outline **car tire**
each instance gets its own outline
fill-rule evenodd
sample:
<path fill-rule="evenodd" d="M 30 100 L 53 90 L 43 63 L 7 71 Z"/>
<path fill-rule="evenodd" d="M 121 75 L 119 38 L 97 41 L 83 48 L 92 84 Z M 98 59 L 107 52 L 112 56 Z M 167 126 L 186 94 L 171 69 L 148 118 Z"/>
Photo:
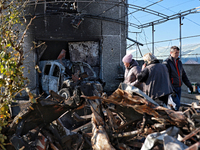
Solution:
<path fill-rule="evenodd" d="M 70 98 L 71 96 L 70 92 L 68 88 L 64 88 L 59 91 L 59 95 L 65 98 L 66 100 Z"/>

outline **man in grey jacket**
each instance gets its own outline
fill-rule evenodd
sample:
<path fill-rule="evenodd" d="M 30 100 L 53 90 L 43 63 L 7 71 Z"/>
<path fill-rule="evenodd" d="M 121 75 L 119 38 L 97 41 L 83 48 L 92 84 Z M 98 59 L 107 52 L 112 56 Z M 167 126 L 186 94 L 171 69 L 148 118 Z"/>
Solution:
<path fill-rule="evenodd" d="M 177 108 L 175 109 L 179 110 L 180 104 L 181 94 L 181 90 L 182 82 L 189 88 L 191 92 L 193 92 L 193 88 L 186 74 L 182 65 L 182 63 L 179 58 L 179 48 L 176 46 L 172 46 L 170 50 L 170 54 L 169 58 L 168 58 L 162 63 L 165 64 L 167 67 L 169 72 L 169 76 L 172 84 L 173 89 L 176 94 L 172 96 L 173 100 L 176 104 Z"/>
<path fill-rule="evenodd" d="M 136 80 L 137 75 L 141 72 L 141 68 L 136 60 L 132 59 L 132 54 L 128 54 L 124 56 L 122 60 L 122 61 L 124 64 L 125 68 L 124 79 L 124 83 L 128 84 L 133 86 L 133 85 L 141 90 L 143 90 L 143 88 L 142 83 L 140 83 L 134 84 L 134 83 Z"/>

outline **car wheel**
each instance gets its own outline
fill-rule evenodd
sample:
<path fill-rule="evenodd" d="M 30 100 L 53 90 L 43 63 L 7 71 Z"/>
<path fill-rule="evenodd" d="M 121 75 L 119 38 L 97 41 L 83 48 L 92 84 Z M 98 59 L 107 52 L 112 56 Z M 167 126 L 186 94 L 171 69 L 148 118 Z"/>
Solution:
<path fill-rule="evenodd" d="M 69 99 L 71 96 L 69 89 L 65 88 L 64 88 L 59 91 L 59 95 L 65 98 L 65 99 Z"/>

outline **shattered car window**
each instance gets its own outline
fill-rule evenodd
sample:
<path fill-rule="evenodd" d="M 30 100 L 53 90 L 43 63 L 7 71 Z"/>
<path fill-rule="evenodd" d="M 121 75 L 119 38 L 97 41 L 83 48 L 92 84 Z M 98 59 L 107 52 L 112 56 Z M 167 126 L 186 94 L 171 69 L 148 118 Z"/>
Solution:
<path fill-rule="evenodd" d="M 58 66 L 56 64 L 53 71 L 53 76 L 58 77 L 59 77 L 60 71 Z"/>
<path fill-rule="evenodd" d="M 44 71 L 44 75 L 49 75 L 50 70 L 51 66 L 52 65 L 46 65 Z"/>

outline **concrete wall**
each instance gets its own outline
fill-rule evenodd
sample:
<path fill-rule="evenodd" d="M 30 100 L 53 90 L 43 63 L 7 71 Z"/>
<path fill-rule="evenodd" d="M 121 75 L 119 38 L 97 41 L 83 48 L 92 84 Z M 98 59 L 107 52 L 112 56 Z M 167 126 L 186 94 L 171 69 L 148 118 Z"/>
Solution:
<path fill-rule="evenodd" d="M 117 69 L 118 65 L 122 65 L 121 59 L 125 55 L 126 51 L 126 43 L 127 25 L 111 21 L 107 21 L 101 18 L 96 17 L 96 19 L 88 17 L 84 17 L 83 21 L 80 25 L 78 29 L 72 27 L 71 23 L 72 17 L 66 13 L 58 14 L 45 14 L 45 10 L 44 3 L 36 5 L 38 6 L 33 5 L 29 6 L 25 12 L 30 13 L 36 16 L 30 28 L 27 41 L 29 44 L 25 43 L 28 51 L 31 45 L 30 43 L 32 39 L 36 41 L 62 41 L 71 42 L 94 41 L 98 41 L 100 45 L 99 44 L 100 64 L 100 72 L 99 77 L 106 82 L 105 91 L 114 91 L 119 85 L 120 81 L 115 79 L 117 76 Z M 78 11 L 80 11 L 83 16 L 88 14 L 115 19 L 120 18 L 126 14 L 126 7 L 118 6 L 113 7 L 115 3 L 119 3 L 119 0 L 113 0 L 109 2 L 109 0 L 104 3 L 100 3 L 94 2 L 86 7 L 85 6 L 90 3 L 78 3 Z M 36 76 L 36 72 L 32 71 L 31 74 L 27 73 L 26 75 L 31 81 L 30 89 L 37 86 L 37 78 L 32 76 Z M 31 65 L 33 70 L 36 63 L 35 61 L 37 56 L 32 56 L 37 54 L 33 52 L 27 58 L 27 60 L 32 61 Z M 125 17 L 120 20 L 126 21 Z M 109 10 L 104 13 L 102 12 L 105 10 Z"/>
<path fill-rule="evenodd" d="M 183 66 L 186 73 L 191 83 L 192 82 L 196 82 L 200 83 L 200 77 L 199 79 L 200 71 L 200 64 L 184 64 Z M 182 86 L 182 93 L 181 102 L 188 103 L 196 102 L 199 103 L 200 98 L 200 94 L 188 94 L 188 90 L 186 85 L 184 83 Z"/>
<path fill-rule="evenodd" d="M 25 45 L 24 43 L 24 48 L 26 51 L 24 57 L 25 57 L 24 64 L 25 69 L 24 70 L 25 77 L 28 77 L 30 82 L 29 81 L 28 87 L 30 88 L 31 92 L 36 93 L 37 90 L 36 85 L 37 87 L 36 80 L 36 69 L 35 71 L 36 59 L 35 50 L 32 50 L 31 47 L 33 47 L 32 41 L 33 41 L 32 37 L 30 36 L 28 37 L 26 37 L 24 41 Z"/>
<path fill-rule="evenodd" d="M 28 30 L 27 33 L 24 38 L 23 51 L 24 49 L 24 58 L 25 58 L 23 63 L 24 71 L 23 69 L 24 74 L 25 75 L 23 76 L 28 78 L 28 82 L 25 83 L 32 93 L 37 93 L 37 85 L 36 83 L 37 79 L 35 67 L 36 63 L 36 54 L 34 48 L 33 50 L 34 45 L 33 43 L 34 39 L 32 35 L 31 34 L 30 30 Z M 21 97 L 26 99 L 27 98 L 28 98 L 27 92 L 24 90 L 20 93 L 23 95 L 18 94 L 16 97 L 18 99 L 22 98 Z M 22 32 L 21 33 L 21 37 L 24 32 L 26 25 L 24 25 L 23 27 L 22 25 L 21 31 L 24 31 Z"/>

